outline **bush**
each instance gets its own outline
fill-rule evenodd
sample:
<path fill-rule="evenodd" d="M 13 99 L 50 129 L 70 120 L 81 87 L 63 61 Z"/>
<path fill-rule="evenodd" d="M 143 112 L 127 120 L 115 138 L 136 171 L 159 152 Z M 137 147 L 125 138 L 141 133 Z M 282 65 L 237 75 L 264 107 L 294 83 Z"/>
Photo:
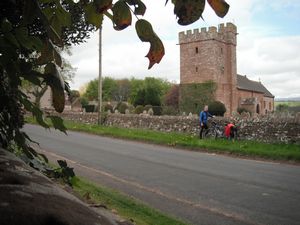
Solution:
<path fill-rule="evenodd" d="M 136 114 L 140 114 L 143 113 L 144 109 L 145 108 L 141 105 L 137 105 L 139 106 L 136 106 L 135 111 Z"/>
<path fill-rule="evenodd" d="M 244 108 L 240 107 L 237 109 L 237 111 L 240 115 L 241 114 L 244 112 L 248 113 L 252 113 L 250 111 Z"/>
<path fill-rule="evenodd" d="M 160 106 L 153 106 L 152 108 L 154 115 L 161 115 L 162 113 L 162 107 Z"/>
<path fill-rule="evenodd" d="M 179 111 L 177 107 L 171 106 L 164 106 L 162 109 L 162 115 L 178 115 L 179 113 Z"/>
<path fill-rule="evenodd" d="M 88 103 L 89 103 L 87 98 L 85 97 L 80 97 L 80 102 L 82 106 L 83 107 L 88 105 Z"/>
<path fill-rule="evenodd" d="M 289 107 L 288 105 L 284 104 L 280 104 L 276 106 L 276 111 L 283 112 L 284 112 L 288 111 Z"/>
<path fill-rule="evenodd" d="M 108 112 L 110 109 L 110 112 L 113 112 L 113 106 L 110 104 L 106 104 L 104 107 L 104 112 Z"/>
<path fill-rule="evenodd" d="M 224 116 L 225 112 L 226 112 L 226 108 L 225 106 L 222 102 L 218 101 L 213 101 L 215 102 L 211 102 L 208 106 L 209 108 L 209 112 L 214 115 L 217 116 Z"/>
<path fill-rule="evenodd" d="M 144 111 L 145 109 L 148 113 L 149 109 L 153 108 L 152 105 L 147 105 L 144 107 Z"/>
<path fill-rule="evenodd" d="M 116 107 L 116 108 L 120 113 L 125 114 L 126 109 L 128 109 L 128 105 L 124 102 L 119 102 Z"/>
<path fill-rule="evenodd" d="M 94 105 L 85 105 L 81 107 L 84 108 L 86 112 L 97 112 L 97 107 Z"/>

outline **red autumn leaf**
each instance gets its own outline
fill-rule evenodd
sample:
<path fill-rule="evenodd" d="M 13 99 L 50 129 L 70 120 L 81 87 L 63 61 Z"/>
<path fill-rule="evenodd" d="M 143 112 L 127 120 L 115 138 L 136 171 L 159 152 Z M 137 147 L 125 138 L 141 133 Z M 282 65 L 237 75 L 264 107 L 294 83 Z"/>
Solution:
<path fill-rule="evenodd" d="M 205 0 L 177 0 L 171 2 L 175 5 L 174 10 L 174 14 L 179 18 L 178 20 L 178 24 L 183 25 L 188 25 L 196 21 L 201 17 L 205 7 Z"/>
<path fill-rule="evenodd" d="M 106 11 L 112 7 L 112 0 L 94 0 L 94 4 L 96 7 L 96 9 L 98 13 L 102 13 Z"/>
<path fill-rule="evenodd" d="M 149 61 L 149 65 L 148 69 L 150 69 L 155 63 L 159 63 L 164 55 L 165 54 L 164 47 L 162 42 L 153 30 L 153 29 L 151 25 L 147 20 L 141 19 L 136 22 L 135 28 L 136 26 L 136 31 L 138 36 L 142 42 L 149 42 L 150 44 L 150 49 L 146 57 L 148 57 Z"/>
<path fill-rule="evenodd" d="M 222 18 L 226 15 L 228 11 L 230 6 L 229 5 L 229 4 L 225 2 L 227 1 L 221 0 L 207 0 L 210 5 L 218 16 Z"/>
<path fill-rule="evenodd" d="M 122 30 L 131 25 L 132 19 L 132 18 L 129 6 L 124 2 L 124 1 L 120 0 L 119 1 L 115 3 L 112 9 L 113 13 L 113 17 L 114 27 L 116 30 Z"/>

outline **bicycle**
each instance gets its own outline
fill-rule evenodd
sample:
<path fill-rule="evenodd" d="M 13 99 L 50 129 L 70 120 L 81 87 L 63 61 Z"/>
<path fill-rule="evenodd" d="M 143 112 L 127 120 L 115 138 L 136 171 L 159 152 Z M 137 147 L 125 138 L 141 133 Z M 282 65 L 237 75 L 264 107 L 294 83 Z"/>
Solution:
<path fill-rule="evenodd" d="M 204 134 L 204 137 L 207 138 L 215 138 L 213 139 L 221 138 L 219 139 L 223 138 L 226 139 L 237 140 L 238 136 L 238 131 L 236 127 L 237 126 L 232 127 L 230 130 L 230 132 L 229 137 L 226 136 L 225 131 L 225 127 L 217 124 L 215 121 L 211 121 L 210 123 L 211 123 L 208 129 Z"/>

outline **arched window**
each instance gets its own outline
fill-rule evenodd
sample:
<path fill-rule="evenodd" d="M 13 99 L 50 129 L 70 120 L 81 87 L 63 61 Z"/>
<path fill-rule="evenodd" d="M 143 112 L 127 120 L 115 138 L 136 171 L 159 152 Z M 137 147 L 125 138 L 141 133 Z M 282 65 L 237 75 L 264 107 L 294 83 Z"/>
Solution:
<path fill-rule="evenodd" d="M 256 113 L 259 114 L 260 112 L 260 108 L 259 104 L 257 104 L 256 109 Z"/>

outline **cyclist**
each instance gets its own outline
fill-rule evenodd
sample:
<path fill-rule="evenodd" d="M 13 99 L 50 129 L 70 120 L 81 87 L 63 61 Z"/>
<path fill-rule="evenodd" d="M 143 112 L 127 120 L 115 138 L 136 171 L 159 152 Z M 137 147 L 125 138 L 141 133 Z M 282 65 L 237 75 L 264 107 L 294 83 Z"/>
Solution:
<path fill-rule="evenodd" d="M 208 124 L 207 126 L 208 118 L 211 117 L 215 117 L 209 113 L 208 110 L 208 105 L 205 105 L 203 111 L 201 111 L 199 116 L 200 124 L 200 131 L 199 136 L 201 140 L 202 138 L 203 131 L 204 129 L 206 130 L 205 135 L 207 134 L 208 130 Z"/>

